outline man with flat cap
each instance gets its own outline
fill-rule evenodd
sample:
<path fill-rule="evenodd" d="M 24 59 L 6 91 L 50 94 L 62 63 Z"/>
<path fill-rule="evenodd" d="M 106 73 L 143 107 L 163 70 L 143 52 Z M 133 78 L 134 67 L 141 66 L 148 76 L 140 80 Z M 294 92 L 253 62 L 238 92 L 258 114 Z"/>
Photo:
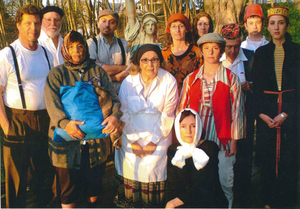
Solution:
<path fill-rule="evenodd" d="M 91 38 L 87 40 L 89 48 L 90 58 L 95 60 L 110 76 L 113 82 L 113 85 L 115 89 L 117 94 L 118 94 L 120 88 L 121 82 L 125 79 L 128 74 L 127 70 L 127 60 L 128 54 L 130 50 L 127 46 L 127 42 L 123 39 L 115 37 L 114 33 L 118 26 L 119 14 L 107 9 L 100 11 L 97 22 L 100 32 L 95 38 Z"/>
<path fill-rule="evenodd" d="M 246 130 L 246 138 L 241 139 L 237 141 L 237 148 L 236 161 L 234 165 L 234 206 L 243 207 L 249 207 L 250 202 L 249 193 L 251 182 L 252 160 L 254 132 L 254 100 L 252 92 L 251 65 L 251 61 L 255 51 L 240 48 L 241 42 L 241 27 L 237 24 L 229 24 L 222 27 L 222 35 L 226 42 L 225 52 L 220 60 L 224 66 L 232 71 L 237 74 L 241 83 L 242 89 L 245 96 L 244 98 L 245 100 L 246 122 L 247 123 Z"/>
<path fill-rule="evenodd" d="M 41 10 L 42 16 L 42 21 L 41 32 L 38 40 L 39 44 L 48 49 L 51 53 L 53 57 L 53 63 L 54 67 L 64 63 L 61 52 L 61 48 L 63 43 L 63 39 L 60 33 L 62 25 L 62 18 L 64 14 L 63 10 L 56 6 L 46 6 Z"/>

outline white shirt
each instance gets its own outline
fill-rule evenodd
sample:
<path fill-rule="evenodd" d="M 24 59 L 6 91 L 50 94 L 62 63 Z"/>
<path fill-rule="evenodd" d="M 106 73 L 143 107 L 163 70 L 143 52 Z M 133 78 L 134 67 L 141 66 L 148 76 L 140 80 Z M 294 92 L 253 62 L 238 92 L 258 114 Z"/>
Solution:
<path fill-rule="evenodd" d="M 122 147 L 118 150 L 115 151 L 115 164 L 118 174 L 128 179 L 144 182 L 154 182 L 166 180 L 167 176 L 166 163 L 167 165 L 167 150 L 172 140 L 172 136 L 171 131 L 175 117 L 175 110 L 178 99 L 177 81 L 169 72 L 159 68 L 157 77 L 153 81 L 150 88 L 147 99 L 143 96 L 143 86 L 140 80 L 140 73 L 134 76 L 130 75 L 124 80 L 121 86 L 119 97 L 122 105 L 121 110 L 123 113 L 121 120 L 125 122 L 122 138 Z M 146 146 L 149 142 L 153 142 L 157 147 L 153 154 L 142 158 L 136 156 L 132 151 L 131 144 L 135 142 L 136 140 L 142 147 Z"/>
<path fill-rule="evenodd" d="M 44 94 L 44 89 L 46 78 L 50 70 L 48 64 L 44 51 L 39 44 L 36 51 L 31 51 L 22 46 L 18 39 L 11 44 L 15 50 L 20 73 L 21 80 L 22 82 L 27 110 L 40 110 L 45 109 Z M 10 48 L 6 47 L 0 51 L 0 85 L 4 87 L 3 96 L 4 104 L 9 107 L 17 109 L 23 109 L 15 71 L 15 66 L 13 60 L 12 54 Z M 51 69 L 52 67 L 53 59 L 51 53 L 46 49 L 49 60 Z"/>
<path fill-rule="evenodd" d="M 248 60 L 244 54 L 241 48 L 240 48 L 238 56 L 236 58 L 232 64 L 227 58 L 225 52 L 222 56 L 220 60 L 221 61 L 223 66 L 229 69 L 237 75 L 238 75 L 239 78 L 241 83 L 245 81 L 246 81 L 245 75 L 244 64 L 243 62 Z"/>
<path fill-rule="evenodd" d="M 242 42 L 241 45 L 242 48 L 254 51 L 255 52 L 257 48 L 260 48 L 258 47 L 263 46 L 269 43 L 270 42 L 266 40 L 264 35 L 263 37 L 262 37 L 260 41 L 252 41 L 252 40 L 247 37 L 249 36 L 247 36 L 245 41 Z"/>
<path fill-rule="evenodd" d="M 64 62 L 61 51 L 62 46 L 63 42 L 63 39 L 61 35 L 59 35 L 59 39 L 58 48 L 56 48 L 51 38 L 48 37 L 46 33 L 42 30 L 41 31 L 40 36 L 38 39 L 39 44 L 50 51 L 52 55 L 54 60 L 53 61 L 53 67 L 55 67 L 59 65 L 64 63 Z"/>

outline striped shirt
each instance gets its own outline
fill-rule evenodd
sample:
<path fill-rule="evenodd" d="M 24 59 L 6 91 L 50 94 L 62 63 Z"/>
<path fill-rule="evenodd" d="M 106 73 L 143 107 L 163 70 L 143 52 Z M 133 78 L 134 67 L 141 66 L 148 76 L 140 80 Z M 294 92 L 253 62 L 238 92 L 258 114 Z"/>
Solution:
<path fill-rule="evenodd" d="M 198 112 L 201 118 L 203 129 L 201 138 L 208 140 L 214 141 L 219 147 L 220 151 L 225 150 L 230 150 L 230 141 L 224 146 L 221 142 L 217 135 L 215 123 L 215 119 L 212 106 L 212 97 L 217 86 L 217 83 L 221 81 L 222 82 L 227 83 L 227 79 L 223 76 L 225 71 L 225 69 L 221 64 L 218 72 L 212 81 L 208 85 L 203 77 L 203 66 L 201 66 L 199 71 L 194 79 L 201 79 L 202 97 L 200 103 Z M 245 137 L 246 132 L 243 100 L 242 101 L 243 95 L 241 89 L 240 83 L 237 76 L 233 73 L 234 74 L 232 82 L 230 89 L 231 95 L 230 94 L 232 106 L 231 109 L 232 113 L 231 138 L 237 140 Z M 186 97 L 190 87 L 189 84 L 190 75 L 183 81 L 183 88 L 180 97 L 177 113 L 178 113 L 183 109 L 189 106 L 189 102 L 184 108 L 185 101 L 190 99 Z"/>

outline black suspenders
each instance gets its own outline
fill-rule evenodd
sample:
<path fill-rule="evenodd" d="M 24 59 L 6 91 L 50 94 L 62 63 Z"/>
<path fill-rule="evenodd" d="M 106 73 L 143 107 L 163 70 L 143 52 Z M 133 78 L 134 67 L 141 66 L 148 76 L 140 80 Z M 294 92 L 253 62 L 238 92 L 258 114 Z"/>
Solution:
<path fill-rule="evenodd" d="M 24 92 L 21 79 L 19 69 L 18 63 L 16 57 L 15 51 L 11 45 L 7 46 L 11 49 L 12 54 L 15 67 L 16 74 L 18 85 L 19 90 L 22 103 L 23 109 L 26 110 L 26 103 L 25 101 Z M 43 49 L 45 53 L 46 58 L 48 63 L 49 70 L 51 69 L 50 64 L 47 53 L 44 47 L 41 46 Z"/>

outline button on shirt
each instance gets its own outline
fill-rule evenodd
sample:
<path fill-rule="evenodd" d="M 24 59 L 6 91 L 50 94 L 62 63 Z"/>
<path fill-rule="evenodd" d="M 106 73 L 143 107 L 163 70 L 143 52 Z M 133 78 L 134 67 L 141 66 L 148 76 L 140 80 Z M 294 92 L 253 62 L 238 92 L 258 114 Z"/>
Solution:
<path fill-rule="evenodd" d="M 111 44 L 100 34 L 96 36 L 96 38 L 98 42 L 98 53 L 97 55 L 96 45 L 93 39 L 88 39 L 87 41 L 89 48 L 90 58 L 93 59 L 98 59 L 99 63 L 98 63 L 101 67 L 103 64 L 110 65 L 122 65 L 123 60 L 122 59 L 122 53 L 116 37 L 113 37 L 112 43 Z M 128 57 L 127 55 L 129 51 L 129 48 L 127 47 L 127 43 L 125 40 L 121 39 L 126 55 L 126 57 Z M 129 64 L 125 62 L 125 65 Z"/>
<path fill-rule="evenodd" d="M 261 39 L 261 41 L 252 41 L 252 40 L 248 38 L 248 35 L 246 39 L 246 40 L 241 43 L 241 48 L 242 48 L 254 51 L 255 52 L 257 48 L 260 48 L 258 47 L 263 46 L 269 43 L 270 42 L 266 40 L 264 35 Z"/>
<path fill-rule="evenodd" d="M 223 66 L 229 69 L 237 75 L 238 75 L 239 78 L 241 83 L 245 81 L 246 81 L 245 75 L 244 64 L 243 62 L 248 60 L 244 54 L 241 48 L 240 48 L 238 56 L 236 58 L 232 64 L 227 58 L 225 52 L 223 55 L 220 60 L 221 61 Z"/>
<path fill-rule="evenodd" d="M 53 66 L 55 67 L 64 63 L 63 56 L 62 58 L 61 50 L 63 42 L 63 39 L 61 35 L 58 36 L 60 36 L 59 39 L 58 48 L 56 48 L 51 38 L 48 37 L 46 33 L 42 30 L 41 31 L 40 36 L 38 39 L 38 43 L 42 46 L 49 50 L 50 51 L 52 55 L 54 60 L 53 61 Z"/>

